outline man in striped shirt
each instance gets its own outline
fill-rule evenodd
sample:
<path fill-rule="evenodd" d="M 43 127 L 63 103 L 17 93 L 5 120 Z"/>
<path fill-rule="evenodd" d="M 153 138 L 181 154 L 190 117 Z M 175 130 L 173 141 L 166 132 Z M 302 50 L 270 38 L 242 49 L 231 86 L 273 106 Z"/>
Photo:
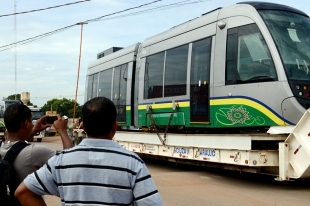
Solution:
<path fill-rule="evenodd" d="M 139 205 L 148 206 L 163 205 L 162 200 L 150 175 L 148 170 L 143 162 L 138 155 L 124 149 L 117 143 L 112 140 L 118 125 L 116 119 L 116 109 L 112 101 L 104 97 L 97 97 L 85 103 L 82 109 L 82 115 L 83 121 L 82 125 L 88 136 L 76 147 L 66 150 L 51 158 L 42 168 L 28 176 L 15 192 L 16 196 L 23 205 L 34 205 L 39 206 L 45 204 L 40 195 L 52 194 L 60 197 L 63 205 Z"/>

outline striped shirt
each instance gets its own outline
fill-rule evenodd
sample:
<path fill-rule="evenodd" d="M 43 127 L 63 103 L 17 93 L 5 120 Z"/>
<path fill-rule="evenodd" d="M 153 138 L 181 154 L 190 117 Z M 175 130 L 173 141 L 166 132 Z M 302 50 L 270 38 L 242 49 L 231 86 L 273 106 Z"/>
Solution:
<path fill-rule="evenodd" d="M 139 205 L 148 206 L 163 205 L 162 200 L 159 194 L 146 166 L 139 156 L 122 148 L 118 143 L 110 140 L 86 138 L 78 146 L 64 151 L 51 158 L 42 168 L 28 176 L 24 181 L 28 189 L 39 195 L 53 194 L 60 197 L 63 205 Z"/>

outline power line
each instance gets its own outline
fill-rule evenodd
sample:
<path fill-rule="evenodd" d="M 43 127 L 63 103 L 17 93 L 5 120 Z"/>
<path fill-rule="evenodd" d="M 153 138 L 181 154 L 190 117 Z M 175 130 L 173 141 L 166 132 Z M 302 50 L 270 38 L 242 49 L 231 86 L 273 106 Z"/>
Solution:
<path fill-rule="evenodd" d="M 109 14 L 96 18 L 84 21 L 82 22 L 94 22 L 107 20 L 119 18 L 125 18 L 123 17 L 138 15 L 144 13 L 148 13 L 153 12 L 159 10 L 164 10 L 169 9 L 174 7 L 178 7 L 190 4 L 200 3 L 206 1 L 211 1 L 209 0 L 200 0 L 194 1 L 190 0 L 186 0 L 175 3 L 159 6 L 149 9 L 131 13 L 109 18 L 104 18 L 118 13 L 122 13 L 131 10 L 142 7 L 148 5 L 153 4 L 163 0 L 157 0 L 152 2 L 133 7 L 123 10 Z M 41 39 L 66 30 L 77 25 L 79 25 L 79 23 L 77 23 L 72 25 L 68 26 L 43 34 L 13 43 L 6 45 L 0 47 L 0 52 L 3 51 L 11 49 L 11 48 L 20 46 L 31 43 L 31 42 L 36 41 Z"/>
<path fill-rule="evenodd" d="M 129 16 L 133 16 L 138 15 L 144 13 L 148 13 L 160 10 L 164 10 L 169 9 L 176 7 L 178 7 L 191 4 L 199 3 L 207 1 L 211 1 L 209 0 L 200 0 L 192 2 L 188 2 L 192 0 L 186 0 L 181 2 L 166 5 L 154 7 L 154 8 L 144 10 L 127 14 L 117 16 L 108 18 L 104 18 L 97 20 L 90 20 L 87 22 L 91 22 L 102 21 L 114 19 L 127 17 Z M 189 3 L 183 3 L 183 2 L 187 2 Z"/>
<path fill-rule="evenodd" d="M 22 45 L 27 44 L 32 42 L 46 37 L 63 31 L 68 29 L 77 25 L 79 25 L 79 23 L 78 23 L 58 29 L 51 32 L 46 33 L 33 37 L 23 40 L 13 43 L 6 45 L 0 47 L 0 49 L 0 51 L 3 51 L 8 50 L 14 47 L 17 47 Z M 103 16 L 103 17 L 112 15 L 130 10 L 131 10 L 144 6 L 156 3 L 163 0 L 155 0 L 155 1 L 144 4 L 134 7 L 129 8 L 121 11 L 115 12 L 114 13 Z M 103 18 L 102 17 L 98 17 L 101 18 Z M 1 49 L 1 48 L 5 48 L 3 49 Z M 96 19 L 98 19 L 97 17 Z M 86 20 L 85 22 L 87 22 Z"/>
<path fill-rule="evenodd" d="M 161 0 L 157 0 L 149 3 L 144 4 L 134 7 L 126 9 L 125 10 L 119 11 L 109 14 L 93 19 L 85 21 L 86 22 L 97 21 L 95 20 L 100 19 L 104 17 L 114 15 L 116 14 L 125 12 L 130 10 L 135 9 L 146 6 L 152 4 L 157 3 L 155 2 L 163 1 Z"/>
<path fill-rule="evenodd" d="M 34 41 L 41 39 L 54 34 L 59 33 L 68 29 L 77 25 L 78 24 L 74 24 L 74 25 L 67 26 L 60 29 L 55 30 L 51 32 L 46 33 L 33 37 L 23 40 L 13 43 L 6 45 L 0 47 L 1 48 L 5 48 L 5 49 L 1 49 L 0 51 L 3 51 L 8 50 L 14 47 L 16 47 L 33 42 Z M 4 47 L 9 47 L 7 48 Z"/>
<path fill-rule="evenodd" d="M 200 3 L 206 1 L 211 1 L 209 0 L 200 0 L 194 1 L 190 0 L 186 0 L 171 4 L 159 6 L 149 9 L 131 13 L 113 17 L 108 18 L 104 18 L 106 17 L 131 10 L 134 9 L 148 5 L 161 1 L 162 0 L 158 0 L 149 3 L 127 9 L 109 14 L 93 19 L 85 21 L 83 22 L 93 22 L 106 20 L 111 19 L 127 17 L 127 16 L 140 15 L 138 14 L 153 12 L 159 10 L 163 10 L 186 5 L 191 4 Z M 13 48 L 17 43 L 18 45 L 16 46 L 19 46 L 30 43 L 37 40 L 50 36 L 54 34 L 59 33 L 79 24 L 79 23 L 72 25 L 61 28 L 50 32 L 33 37 L 14 43 L 3 46 L 0 47 L 1 48 L 6 48 L 4 49 L 0 50 L 1 51 L 7 50 Z M 37 100 L 42 100 L 50 98 L 55 98 L 55 96 L 53 97 L 33 97 Z M 62 98 L 74 97 L 73 95 L 65 95 L 67 96 Z M 81 95 L 76 95 L 79 96 L 84 96 L 84 94 L 79 94 Z M 8 46 L 12 46 L 8 48 L 7 49 Z M 62 96 L 61 94 L 60 97 Z"/>
<path fill-rule="evenodd" d="M 90 0 L 81 0 L 83 1 L 74 2 L 60 5 L 49 7 L 41 9 L 32 10 L 23 12 L 14 13 L 10 14 L 0 15 L 0 17 L 4 17 L 9 16 L 22 14 L 36 12 L 36 11 L 40 11 L 56 8 L 66 6 L 74 4 L 81 3 L 88 1 L 92 1 Z"/>

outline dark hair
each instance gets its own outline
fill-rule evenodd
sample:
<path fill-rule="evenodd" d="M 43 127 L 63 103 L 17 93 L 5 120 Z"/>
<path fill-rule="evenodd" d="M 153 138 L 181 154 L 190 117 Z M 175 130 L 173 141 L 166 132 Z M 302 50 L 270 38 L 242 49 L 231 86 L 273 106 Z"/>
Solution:
<path fill-rule="evenodd" d="M 113 102 L 109 99 L 105 97 L 97 97 L 88 101 L 83 105 L 82 110 L 82 116 L 83 124 L 88 136 L 93 137 L 99 137 L 105 135 L 106 135 L 111 131 L 113 124 L 116 120 L 116 116 L 117 114 L 115 106 Z"/>
<path fill-rule="evenodd" d="M 17 131 L 19 130 L 21 124 L 32 117 L 31 112 L 31 111 L 26 105 L 18 103 L 14 103 L 14 104 L 8 106 L 5 111 L 4 114 L 4 121 L 6 128 L 9 132 L 12 131 L 16 132 Z"/>

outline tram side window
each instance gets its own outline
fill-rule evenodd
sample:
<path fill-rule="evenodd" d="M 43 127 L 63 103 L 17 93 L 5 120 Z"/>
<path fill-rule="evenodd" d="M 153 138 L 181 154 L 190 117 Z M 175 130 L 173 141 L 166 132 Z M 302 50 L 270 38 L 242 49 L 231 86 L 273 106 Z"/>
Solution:
<path fill-rule="evenodd" d="M 164 62 L 165 52 L 162 52 L 157 54 L 150 56 L 146 58 L 145 70 L 144 87 L 144 99 L 158 98 L 163 97 L 163 74 Z"/>
<path fill-rule="evenodd" d="M 100 97 L 105 97 L 111 99 L 112 80 L 113 70 L 113 69 L 109 69 L 107 70 L 101 71 L 99 75 L 98 95 Z"/>
<path fill-rule="evenodd" d="M 95 74 L 94 73 L 94 77 L 92 87 L 93 85 L 92 94 L 92 98 L 97 97 L 98 87 L 98 81 L 99 73 Z"/>
<path fill-rule="evenodd" d="M 113 93 L 112 98 L 117 110 L 117 121 L 120 122 L 126 122 L 126 100 L 127 72 L 128 64 L 124 64 L 124 65 L 119 66 L 114 69 L 113 91 Z"/>
<path fill-rule="evenodd" d="M 92 97 L 92 89 L 93 83 L 94 75 L 90 75 L 88 76 L 87 89 L 87 100 L 90 100 Z"/>
<path fill-rule="evenodd" d="M 167 51 L 166 57 L 164 85 L 164 97 L 176 96 L 181 95 L 186 95 L 186 87 L 187 73 L 188 51 L 188 44 Z"/>
<path fill-rule="evenodd" d="M 256 24 L 248 25 L 230 29 L 228 31 L 227 41 L 226 62 L 226 85 L 250 83 L 272 81 L 276 81 L 277 79 L 276 71 L 269 50 L 265 41 Z"/>

